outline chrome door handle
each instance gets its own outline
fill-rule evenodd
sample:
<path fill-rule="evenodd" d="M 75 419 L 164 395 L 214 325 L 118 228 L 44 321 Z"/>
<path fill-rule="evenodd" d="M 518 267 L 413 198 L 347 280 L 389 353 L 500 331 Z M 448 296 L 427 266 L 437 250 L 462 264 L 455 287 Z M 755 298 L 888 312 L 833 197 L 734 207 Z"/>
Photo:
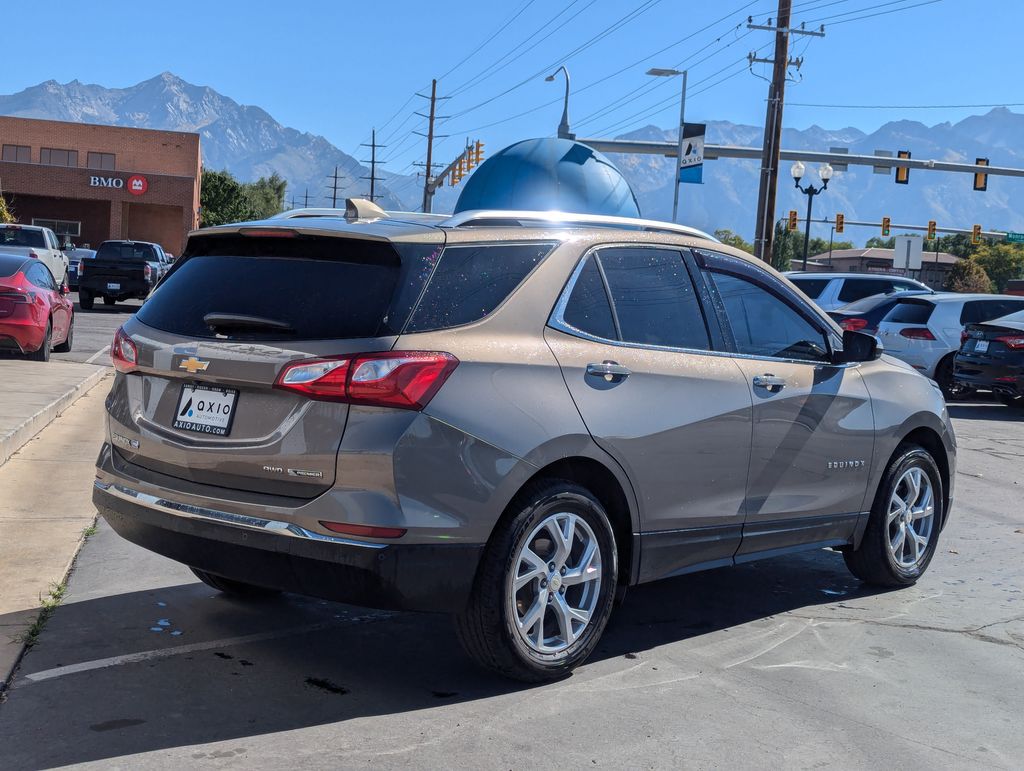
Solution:
<path fill-rule="evenodd" d="M 613 361 L 607 360 L 601 363 L 589 363 L 586 368 L 587 375 L 603 377 L 610 381 L 627 377 L 631 374 L 631 370 Z"/>
<path fill-rule="evenodd" d="M 771 374 L 759 375 L 753 377 L 753 383 L 754 387 L 763 388 L 770 390 L 776 389 L 780 390 L 785 387 L 786 383 L 785 379 Z"/>

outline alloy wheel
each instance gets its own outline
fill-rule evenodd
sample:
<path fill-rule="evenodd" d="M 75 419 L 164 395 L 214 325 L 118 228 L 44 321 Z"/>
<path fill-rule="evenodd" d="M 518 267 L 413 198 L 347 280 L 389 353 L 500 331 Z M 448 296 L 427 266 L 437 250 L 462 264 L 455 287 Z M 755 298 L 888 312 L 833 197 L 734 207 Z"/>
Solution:
<path fill-rule="evenodd" d="M 931 479 L 924 469 L 916 466 L 906 470 L 896 484 L 890 501 L 887 520 L 887 527 L 889 551 L 896 565 L 903 570 L 910 571 L 920 566 L 926 556 L 934 528 L 935 512 L 934 490 Z"/>

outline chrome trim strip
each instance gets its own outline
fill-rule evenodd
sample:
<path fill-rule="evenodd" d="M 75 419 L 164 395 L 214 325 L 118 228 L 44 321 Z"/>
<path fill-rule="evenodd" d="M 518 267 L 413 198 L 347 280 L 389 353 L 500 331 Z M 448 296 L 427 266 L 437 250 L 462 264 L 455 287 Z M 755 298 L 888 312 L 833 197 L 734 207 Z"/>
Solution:
<path fill-rule="evenodd" d="M 470 225 L 477 220 L 488 220 L 501 221 L 525 227 L 547 227 L 600 226 L 656 232 L 672 233 L 708 241 L 715 243 L 721 242 L 713 236 L 696 228 L 674 223 L 645 219 L 618 216 L 552 211 L 516 210 L 467 210 L 450 216 L 439 225 L 442 227 L 453 228 Z M 537 225 L 525 224 L 537 222 Z"/>
<path fill-rule="evenodd" d="M 94 480 L 94 487 L 118 498 L 183 518 L 210 521 L 242 528 L 259 530 L 285 536 L 374 549 L 384 549 L 389 545 L 358 541 L 345 538 L 318 534 L 293 523 L 226 512 L 168 500 L 126 487 L 122 485 Z"/>

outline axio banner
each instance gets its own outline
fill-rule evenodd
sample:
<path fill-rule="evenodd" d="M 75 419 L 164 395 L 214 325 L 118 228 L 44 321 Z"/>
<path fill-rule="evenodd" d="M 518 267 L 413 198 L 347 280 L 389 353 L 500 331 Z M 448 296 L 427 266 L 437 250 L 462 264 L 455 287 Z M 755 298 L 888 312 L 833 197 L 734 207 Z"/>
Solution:
<path fill-rule="evenodd" d="M 679 178 L 680 183 L 702 184 L 702 176 L 706 124 L 694 124 L 686 123 L 683 132 L 682 154 L 680 159 Z"/>

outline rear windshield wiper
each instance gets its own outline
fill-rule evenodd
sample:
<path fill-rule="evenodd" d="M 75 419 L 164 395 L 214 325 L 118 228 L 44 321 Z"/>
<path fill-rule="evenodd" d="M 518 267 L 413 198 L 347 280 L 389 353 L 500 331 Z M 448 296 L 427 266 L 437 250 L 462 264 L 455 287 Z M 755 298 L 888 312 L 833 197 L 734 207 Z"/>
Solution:
<path fill-rule="evenodd" d="M 286 322 L 264 317 L 230 313 L 213 312 L 204 315 L 203 320 L 206 325 L 216 332 L 225 332 L 229 330 L 263 330 L 291 334 L 295 333 L 294 327 Z"/>

